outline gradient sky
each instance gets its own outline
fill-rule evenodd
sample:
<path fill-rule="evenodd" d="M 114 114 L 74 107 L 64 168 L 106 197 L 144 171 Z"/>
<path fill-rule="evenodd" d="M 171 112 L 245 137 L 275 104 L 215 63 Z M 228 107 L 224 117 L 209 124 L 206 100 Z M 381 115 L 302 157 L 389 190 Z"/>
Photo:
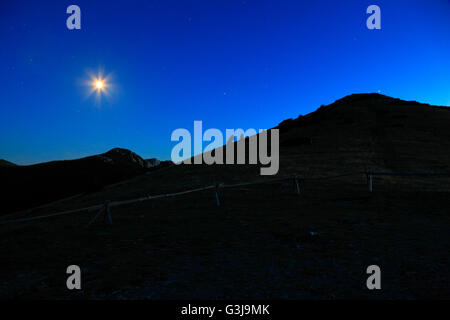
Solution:
<path fill-rule="evenodd" d="M 87 1 L 43 1 L 1 0 L 0 6 L 0 158 L 20 164 L 28 164 L 59 159 L 70 159 L 104 152 L 114 147 L 128 148 L 146 158 L 170 159 L 171 148 L 177 143 L 169 141 L 172 131 L 178 128 L 193 130 L 193 120 L 203 120 L 204 130 L 211 128 L 271 128 L 283 120 L 314 111 L 322 104 L 328 104 L 351 93 L 378 92 L 399 98 L 441 105 L 450 105 L 450 4 L 448 0 L 357 0 L 309 1 L 227 0 Z M 100 69 L 111 76 L 111 95 L 99 103 L 83 84 Z M 382 30 L 366 29 L 366 8 L 373 4 L 381 6 Z M 66 25 L 66 7 L 76 3 L 81 9 L 81 30 L 67 30 Z"/>

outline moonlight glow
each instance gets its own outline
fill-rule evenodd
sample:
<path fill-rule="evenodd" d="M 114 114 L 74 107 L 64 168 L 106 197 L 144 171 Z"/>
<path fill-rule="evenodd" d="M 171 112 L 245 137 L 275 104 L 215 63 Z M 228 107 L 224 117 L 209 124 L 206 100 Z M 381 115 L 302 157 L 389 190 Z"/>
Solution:
<path fill-rule="evenodd" d="M 111 73 L 106 75 L 102 69 L 95 73 L 88 71 L 88 79 L 83 80 L 83 84 L 87 89 L 87 97 L 94 96 L 95 100 L 95 105 L 100 106 L 102 103 L 103 98 L 111 98 L 114 91 L 114 86 Z"/>

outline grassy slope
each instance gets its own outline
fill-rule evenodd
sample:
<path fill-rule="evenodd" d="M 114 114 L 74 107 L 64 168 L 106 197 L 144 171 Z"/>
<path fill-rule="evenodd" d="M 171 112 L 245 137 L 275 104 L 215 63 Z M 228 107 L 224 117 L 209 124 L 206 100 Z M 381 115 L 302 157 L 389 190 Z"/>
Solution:
<path fill-rule="evenodd" d="M 367 297 L 400 298 L 450 297 L 448 272 L 450 235 L 447 194 L 431 193 L 402 193 L 379 189 L 369 198 L 363 185 L 337 184 L 303 185 L 305 192 L 301 197 L 294 194 L 290 183 L 227 190 L 221 193 L 222 206 L 217 208 L 211 192 L 117 208 L 112 211 L 113 226 L 104 226 L 100 222 L 88 229 L 82 228 L 94 214 L 83 214 L 1 227 L 3 263 L 0 292 L 6 297 L 81 298 L 331 298 Z M 383 272 L 383 291 L 375 293 L 365 289 L 365 268 L 372 263 L 380 265 Z M 79 264 L 83 269 L 83 291 L 71 292 L 65 289 L 65 268 L 71 264 Z"/>
<path fill-rule="evenodd" d="M 95 213 L 85 213 L 20 224 L 0 226 L 2 266 L 0 273 L 0 295 L 6 297 L 69 298 L 303 298 L 450 298 L 449 278 L 448 274 L 450 233 L 448 178 L 387 177 L 375 179 L 373 194 L 369 195 L 364 177 L 356 176 L 329 181 L 302 182 L 302 196 L 295 195 L 291 182 L 244 187 L 221 192 L 222 207 L 217 208 L 211 191 L 176 198 L 143 203 L 112 209 L 113 226 L 106 226 L 99 223 L 88 229 L 82 228 Z M 401 119 L 410 134 L 392 127 L 389 119 L 400 120 L 382 110 L 386 106 L 380 103 L 371 109 L 346 109 L 344 118 L 354 113 L 355 120 L 364 119 L 359 112 L 373 112 L 385 120 L 376 122 L 371 115 L 368 122 L 342 119 L 329 113 L 315 119 L 312 124 L 298 123 L 287 130 L 281 126 L 281 141 L 290 136 L 311 136 L 313 145 L 283 145 L 280 174 L 323 175 L 369 168 L 382 171 L 398 169 L 442 170 L 448 161 L 449 147 L 440 137 L 447 135 L 446 122 L 449 112 L 440 109 L 430 115 L 431 127 L 419 121 L 423 107 Z M 125 183 L 36 212 L 32 215 L 99 203 L 106 199 L 115 200 L 187 189 L 211 184 L 214 180 L 228 182 L 261 179 L 256 167 L 177 166 L 137 177 Z M 71 264 L 79 264 L 83 269 L 83 289 L 80 293 L 65 290 L 65 268 Z M 366 269 L 372 263 L 382 267 L 382 290 L 374 293 L 365 289 Z M 418 105 L 411 104 L 402 107 L 410 110 Z"/>

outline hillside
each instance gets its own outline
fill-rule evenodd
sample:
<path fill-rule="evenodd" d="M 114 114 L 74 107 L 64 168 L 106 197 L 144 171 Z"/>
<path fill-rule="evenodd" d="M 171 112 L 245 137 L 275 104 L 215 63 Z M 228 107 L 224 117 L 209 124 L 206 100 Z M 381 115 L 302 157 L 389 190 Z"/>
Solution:
<path fill-rule="evenodd" d="M 367 168 L 373 171 L 450 171 L 450 108 L 432 106 L 415 102 L 404 101 L 377 94 L 359 94 L 343 98 L 330 105 L 321 107 L 313 113 L 293 119 L 284 121 L 278 126 L 280 130 L 282 155 L 288 158 L 295 158 L 296 167 L 308 168 L 314 172 L 336 170 L 362 169 Z M 306 139 L 310 144 L 301 143 Z"/>
<path fill-rule="evenodd" d="M 280 123 L 280 170 L 277 176 L 299 175 L 301 194 L 296 194 L 292 180 L 224 189 L 219 189 L 220 207 L 216 205 L 215 193 L 211 190 L 169 198 L 139 202 L 111 208 L 113 225 L 105 225 L 100 217 L 89 229 L 85 227 L 97 212 L 90 211 L 38 220 L 0 225 L 0 237 L 5 240 L 0 252 L 5 261 L 0 276 L 0 295 L 8 298 L 111 299 L 384 299 L 450 298 L 449 282 L 450 204 L 450 177 L 375 176 L 373 193 L 368 192 L 365 174 L 326 180 L 304 179 L 356 171 L 418 171 L 437 172 L 448 171 L 450 109 L 395 99 L 376 94 L 348 96 L 310 114 Z M 232 183 L 275 178 L 259 176 L 259 166 L 241 165 L 178 165 L 136 176 L 119 184 L 106 187 L 98 191 L 11 218 L 28 218 L 98 204 L 108 200 L 121 200 L 198 188 L 218 182 Z M 76 262 L 83 269 L 83 291 L 68 291 L 65 287 L 65 267 Z M 382 291 L 369 291 L 366 286 L 366 267 L 373 264 L 380 265 L 382 272 Z"/>
<path fill-rule="evenodd" d="M 0 167 L 8 167 L 15 166 L 17 165 L 13 163 L 3 159 L 0 159 Z"/>
<path fill-rule="evenodd" d="M 27 166 L 0 166 L 0 176 L 4 189 L 5 200 L 3 204 L 3 213 L 10 211 L 24 209 L 82 193 L 87 193 L 99 190 L 106 185 L 124 180 L 146 172 L 151 167 L 148 162 L 133 152 L 125 149 L 115 148 L 105 153 L 74 160 L 56 161 Z"/>

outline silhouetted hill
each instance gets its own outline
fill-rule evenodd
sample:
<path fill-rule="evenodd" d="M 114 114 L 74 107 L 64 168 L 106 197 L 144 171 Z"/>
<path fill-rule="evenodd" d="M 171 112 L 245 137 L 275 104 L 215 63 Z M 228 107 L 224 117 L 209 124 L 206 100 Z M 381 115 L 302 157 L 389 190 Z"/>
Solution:
<path fill-rule="evenodd" d="M 450 298 L 449 282 L 450 204 L 450 178 L 406 176 L 397 177 L 374 176 L 373 192 L 368 191 L 366 176 L 361 174 L 330 179 L 304 179 L 367 169 L 385 171 L 449 171 L 450 155 L 450 109 L 400 100 L 376 94 L 348 96 L 307 115 L 280 122 L 280 176 L 299 175 L 300 194 L 296 194 L 293 179 L 263 184 L 251 184 L 218 189 L 219 207 L 213 190 L 209 190 L 111 207 L 113 226 L 103 225 L 101 216 L 88 228 L 84 228 L 96 213 L 86 211 L 37 220 L 10 223 L 0 230 L 3 241 L 0 252 L 5 261 L 0 271 L 1 284 L 0 297 L 73 299 L 74 292 L 61 285 L 61 271 L 74 261 L 90 272 L 82 290 L 77 293 L 77 298 L 96 299 L 290 299 L 383 299 Z M 120 201 L 199 188 L 218 182 L 229 184 L 275 178 L 271 176 L 261 177 L 258 165 L 174 165 L 103 188 L 97 192 L 52 204 L 47 207 L 16 215 L 14 219 L 34 217 L 100 204 L 105 200 Z M 140 159 L 128 152 L 117 149 L 103 155 L 56 165 L 65 179 L 57 186 L 64 190 L 75 180 L 81 189 L 92 176 L 106 171 L 105 166 L 125 162 L 117 168 L 128 168 L 126 172 L 140 172 Z M 375 294 L 365 286 L 367 265 L 381 265 L 384 289 Z M 18 195 L 29 196 L 46 179 L 45 170 L 29 171 L 35 189 L 23 190 L 17 186 Z M 68 172 L 84 176 L 67 178 Z"/>
<path fill-rule="evenodd" d="M 148 162 L 133 152 L 125 149 L 115 148 L 105 153 L 74 160 L 55 161 L 26 166 L 0 166 L 0 176 L 4 189 L 5 202 L 1 205 L 5 212 L 27 208 L 43 204 L 66 197 L 81 193 L 96 191 L 100 190 L 103 186 L 130 178 L 147 171 L 149 167 Z"/>
<path fill-rule="evenodd" d="M 0 167 L 6 167 L 17 166 L 17 165 L 11 162 L 7 161 L 3 159 L 0 159 Z"/>
<path fill-rule="evenodd" d="M 294 161 L 297 169 L 309 169 L 316 172 L 327 172 L 336 170 L 367 169 L 386 171 L 450 171 L 450 108 L 434 106 L 413 101 L 405 101 L 378 94 L 357 94 L 345 97 L 304 116 L 283 121 L 278 126 L 280 133 L 281 154 L 287 162 Z"/>
<path fill-rule="evenodd" d="M 413 101 L 405 101 L 379 94 L 373 93 L 346 96 L 327 106 L 322 106 L 312 113 L 283 121 L 276 128 L 280 128 L 280 169 L 278 174 L 320 175 L 335 174 L 350 171 L 402 171 L 437 172 L 450 171 L 450 108 L 434 106 Z M 116 148 L 103 154 L 70 161 L 57 161 L 28 166 L 0 167 L 0 176 L 7 190 L 6 195 L 9 210 L 34 206 L 79 193 L 97 191 L 104 185 L 114 183 L 154 169 L 155 159 L 145 160 L 129 150 Z M 179 181 L 181 175 L 190 181 L 200 181 L 206 178 L 208 184 L 215 179 L 232 181 L 250 180 L 258 177 L 259 169 L 254 166 L 181 166 L 165 173 L 167 177 L 155 183 L 162 189 L 170 189 L 169 180 Z M 161 163 L 157 168 L 170 166 L 170 161 Z M 24 196 L 27 200 L 19 200 Z M 121 196 L 126 199 L 126 193 Z M 172 171 L 177 174 L 171 176 Z"/>
<path fill-rule="evenodd" d="M 314 112 L 281 122 L 277 127 L 280 131 L 280 174 L 318 175 L 337 174 L 350 171 L 383 171 L 450 172 L 450 108 L 397 99 L 375 93 L 349 95 L 329 105 L 323 105 Z M 255 167 L 237 166 L 234 174 L 228 174 L 227 178 L 255 175 Z M 248 138 L 245 144 L 248 151 Z M 222 150 L 225 158 L 226 150 Z M 248 162 L 248 152 L 245 160 Z"/>

